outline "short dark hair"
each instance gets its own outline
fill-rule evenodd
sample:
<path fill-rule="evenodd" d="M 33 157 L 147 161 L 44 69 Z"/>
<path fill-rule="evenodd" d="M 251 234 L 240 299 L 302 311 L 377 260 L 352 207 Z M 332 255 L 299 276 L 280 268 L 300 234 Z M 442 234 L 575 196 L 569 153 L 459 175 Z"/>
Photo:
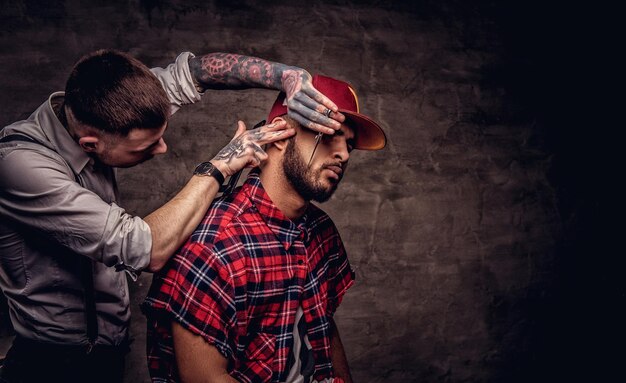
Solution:
<path fill-rule="evenodd" d="M 76 63 L 66 84 L 65 97 L 65 104 L 79 122 L 109 133 L 125 136 L 134 128 L 153 129 L 163 127 L 169 115 L 170 105 L 166 94 L 159 81 L 145 65 L 128 54 L 113 50 L 99 50 L 84 56 Z"/>

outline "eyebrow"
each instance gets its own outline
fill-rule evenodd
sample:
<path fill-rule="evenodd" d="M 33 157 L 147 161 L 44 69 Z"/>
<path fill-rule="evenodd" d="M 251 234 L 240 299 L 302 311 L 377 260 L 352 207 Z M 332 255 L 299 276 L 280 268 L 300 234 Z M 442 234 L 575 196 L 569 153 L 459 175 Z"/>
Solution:
<path fill-rule="evenodd" d="M 134 152 L 142 152 L 150 149 L 157 145 L 159 142 L 163 137 L 165 133 L 165 130 L 162 135 L 155 141 L 151 144 L 142 149 L 140 149 Z M 165 129 L 166 131 L 169 126 L 169 122 L 166 122 L 166 126 Z"/>
<path fill-rule="evenodd" d="M 350 138 L 346 140 L 347 144 L 353 149 L 356 143 L 356 135 L 353 131 L 353 136 Z M 332 136 L 345 136 L 346 134 L 346 132 L 342 129 L 338 129 L 340 130 L 336 130 Z"/>
<path fill-rule="evenodd" d="M 333 135 L 339 136 L 343 136 L 346 135 L 345 129 L 344 131 L 342 127 L 342 129 L 336 130 Z M 356 135 L 353 130 L 353 137 L 350 139 L 354 139 L 355 136 L 356 138 Z"/>
<path fill-rule="evenodd" d="M 152 148 L 156 146 L 160 141 L 162 137 L 160 137 L 160 138 L 144 149 L 143 149 L 144 151 Z"/>

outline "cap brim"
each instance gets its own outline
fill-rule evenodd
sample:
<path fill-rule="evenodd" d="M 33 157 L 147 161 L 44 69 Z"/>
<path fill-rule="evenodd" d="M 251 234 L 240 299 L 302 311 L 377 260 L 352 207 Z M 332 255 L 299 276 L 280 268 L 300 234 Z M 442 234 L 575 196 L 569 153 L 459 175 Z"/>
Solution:
<path fill-rule="evenodd" d="M 347 110 L 339 109 L 339 111 L 347 117 L 345 118 L 352 121 L 357 129 L 354 149 L 365 150 L 379 150 L 385 148 L 387 139 L 384 132 L 378 124 L 367 116 Z"/>

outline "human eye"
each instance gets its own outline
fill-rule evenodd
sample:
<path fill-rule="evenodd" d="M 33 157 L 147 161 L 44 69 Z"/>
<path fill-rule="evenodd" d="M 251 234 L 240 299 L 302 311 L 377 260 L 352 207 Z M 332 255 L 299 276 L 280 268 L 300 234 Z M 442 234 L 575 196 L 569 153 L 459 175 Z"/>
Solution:
<path fill-rule="evenodd" d="M 355 149 L 354 148 L 355 143 L 353 139 L 351 139 L 346 141 L 347 147 L 348 152 L 350 152 Z"/>

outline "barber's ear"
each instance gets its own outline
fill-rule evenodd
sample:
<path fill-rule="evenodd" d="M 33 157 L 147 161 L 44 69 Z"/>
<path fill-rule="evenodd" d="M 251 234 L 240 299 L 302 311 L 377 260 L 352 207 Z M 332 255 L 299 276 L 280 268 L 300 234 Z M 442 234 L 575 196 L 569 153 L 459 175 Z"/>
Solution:
<path fill-rule="evenodd" d="M 90 136 L 86 136 L 79 138 L 79 144 L 84 151 L 88 153 L 92 152 L 96 152 L 100 143 L 99 139 L 98 137 L 89 135 Z"/>

